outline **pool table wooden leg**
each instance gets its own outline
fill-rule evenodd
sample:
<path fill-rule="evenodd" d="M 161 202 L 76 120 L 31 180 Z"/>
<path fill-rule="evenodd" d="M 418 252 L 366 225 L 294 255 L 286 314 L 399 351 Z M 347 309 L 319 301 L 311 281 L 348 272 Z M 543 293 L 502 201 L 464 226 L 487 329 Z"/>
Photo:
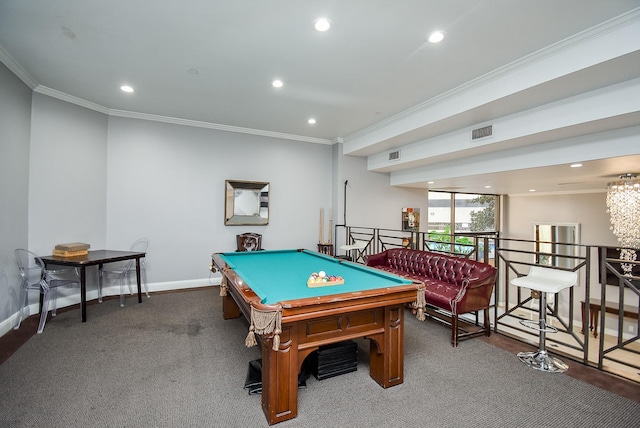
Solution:
<path fill-rule="evenodd" d="M 391 387 L 403 383 L 404 342 L 403 324 L 404 308 L 403 304 L 394 306 L 385 307 L 384 314 L 384 324 L 385 332 L 371 336 L 367 336 L 370 340 L 370 376 L 380 385 L 384 388 Z"/>
<path fill-rule="evenodd" d="M 223 314 L 223 319 L 230 319 L 237 318 L 241 316 L 241 311 L 239 307 L 229 292 L 227 295 L 220 297 L 222 298 Z"/>
<path fill-rule="evenodd" d="M 262 407 L 268 422 L 270 425 L 297 417 L 298 391 L 298 375 L 299 361 L 297 337 L 298 324 L 283 326 L 280 336 L 280 347 L 278 352 L 272 349 L 273 339 L 262 340 Z"/>

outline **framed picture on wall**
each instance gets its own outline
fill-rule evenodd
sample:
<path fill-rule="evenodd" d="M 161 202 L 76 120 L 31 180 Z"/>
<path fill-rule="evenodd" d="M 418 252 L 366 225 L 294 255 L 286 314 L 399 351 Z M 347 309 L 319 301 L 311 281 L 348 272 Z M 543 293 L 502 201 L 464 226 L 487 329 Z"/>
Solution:
<path fill-rule="evenodd" d="M 224 219 L 225 225 L 269 225 L 269 195 L 270 187 L 269 182 L 259 182 L 235 180 L 225 180 L 225 215 Z"/>
<path fill-rule="evenodd" d="M 420 208 L 402 208 L 402 230 L 405 231 L 415 232 L 419 232 L 420 214 Z"/>

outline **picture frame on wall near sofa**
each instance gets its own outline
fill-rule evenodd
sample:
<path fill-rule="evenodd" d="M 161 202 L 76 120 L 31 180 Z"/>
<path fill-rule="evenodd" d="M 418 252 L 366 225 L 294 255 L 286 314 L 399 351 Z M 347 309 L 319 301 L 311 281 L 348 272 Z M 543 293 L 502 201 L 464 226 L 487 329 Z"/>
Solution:
<path fill-rule="evenodd" d="M 415 232 L 419 232 L 420 216 L 420 208 L 408 208 L 402 208 L 402 230 L 405 231 Z"/>

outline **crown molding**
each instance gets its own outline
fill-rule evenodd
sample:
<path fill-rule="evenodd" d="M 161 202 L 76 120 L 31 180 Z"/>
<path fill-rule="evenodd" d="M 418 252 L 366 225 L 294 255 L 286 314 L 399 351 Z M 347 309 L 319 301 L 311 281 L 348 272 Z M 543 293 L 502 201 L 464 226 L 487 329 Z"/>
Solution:
<path fill-rule="evenodd" d="M 13 58 L 0 44 L 0 61 L 13 73 L 21 80 L 32 90 L 34 90 L 38 86 L 36 82 Z"/>
<path fill-rule="evenodd" d="M 35 92 L 52 97 L 58 99 L 83 107 L 105 114 L 109 114 L 109 109 L 105 107 L 80 98 L 40 85 L 39 85 L 34 89 L 34 93 Z"/>
<path fill-rule="evenodd" d="M 275 132 L 271 131 L 247 128 L 178 118 L 112 109 L 106 107 L 39 84 L 35 81 L 5 49 L 0 44 L 0 60 L 6 67 L 29 87 L 32 91 L 111 116 L 123 117 L 147 120 L 211 129 L 282 139 L 319 144 L 332 145 L 336 141 L 326 139 Z"/>
<path fill-rule="evenodd" d="M 329 145 L 335 143 L 331 140 L 306 136 L 302 136 L 263 130 L 247 128 L 179 118 L 112 109 L 85 100 L 50 88 L 41 85 L 37 85 L 32 91 L 45 95 L 80 106 L 111 116 L 154 121 L 196 127 L 261 136 L 266 137 Z"/>
<path fill-rule="evenodd" d="M 516 70 L 527 66 L 540 60 L 589 41 L 603 36 L 640 20 L 640 6 L 626 13 L 597 25 L 539 50 L 480 76 L 461 85 L 427 100 L 410 108 L 345 137 L 346 142 L 369 134 L 386 127 L 414 114 L 422 112 L 435 107 L 441 103 L 489 82 L 495 81 Z"/>
<path fill-rule="evenodd" d="M 230 132 L 247 134 L 273 138 L 283 139 L 320 144 L 330 145 L 334 143 L 330 140 L 312 137 L 295 135 L 276 132 L 249 128 L 240 127 L 200 121 L 178 118 L 150 114 L 112 109 L 107 113 L 112 116 L 139 119 L 196 127 L 225 131 Z"/>

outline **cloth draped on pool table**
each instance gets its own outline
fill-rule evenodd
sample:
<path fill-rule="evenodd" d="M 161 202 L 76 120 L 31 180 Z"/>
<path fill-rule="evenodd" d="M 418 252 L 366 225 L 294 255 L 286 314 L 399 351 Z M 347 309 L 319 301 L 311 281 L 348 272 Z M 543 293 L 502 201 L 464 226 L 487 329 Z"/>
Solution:
<path fill-rule="evenodd" d="M 249 331 L 245 341 L 246 347 L 251 347 L 257 344 L 255 334 L 264 335 L 274 334 L 273 339 L 273 349 L 277 351 L 279 349 L 282 317 L 282 309 L 265 311 L 258 309 L 251 305 L 251 315 Z M 416 315 L 418 319 L 422 321 L 425 319 L 424 310 L 426 303 L 424 292 L 424 287 L 418 287 L 416 301 L 413 307 L 417 310 Z M 222 275 L 220 287 L 220 296 L 227 296 L 227 278 L 225 274 L 228 270 L 233 270 L 235 267 L 227 265 L 222 271 Z M 326 294 L 331 294 L 335 293 L 335 289 L 330 286 L 325 289 Z M 331 261 L 336 262 L 333 258 L 319 254 L 316 255 L 322 258 L 326 258 Z M 264 303 L 267 299 L 266 294 L 260 296 Z M 280 251 L 273 251 L 272 253 L 277 256 Z M 308 269 L 310 274 L 313 269 L 310 265 Z M 372 268 L 362 268 L 369 271 Z M 386 273 L 381 273 L 381 275 L 389 275 Z M 268 269 L 266 264 L 263 269 Z M 331 275 L 334 272 L 326 272 Z M 256 294 L 262 294 L 259 290 Z M 355 266 L 361 268 L 360 264 Z M 314 289 L 316 293 L 320 290 Z M 336 271 L 339 264 L 336 264 Z M 342 289 L 341 292 L 346 291 Z"/>
<path fill-rule="evenodd" d="M 274 333 L 273 342 L 273 349 L 277 351 L 279 349 L 281 328 L 282 314 L 282 310 L 272 311 L 265 311 L 259 310 L 251 306 L 251 316 L 249 332 L 245 340 L 245 347 L 251 347 L 257 345 L 255 334 L 266 335 Z M 227 294 L 227 281 L 223 271 L 220 287 L 220 296 L 225 297 Z M 225 270 L 230 268 L 226 267 Z"/>

